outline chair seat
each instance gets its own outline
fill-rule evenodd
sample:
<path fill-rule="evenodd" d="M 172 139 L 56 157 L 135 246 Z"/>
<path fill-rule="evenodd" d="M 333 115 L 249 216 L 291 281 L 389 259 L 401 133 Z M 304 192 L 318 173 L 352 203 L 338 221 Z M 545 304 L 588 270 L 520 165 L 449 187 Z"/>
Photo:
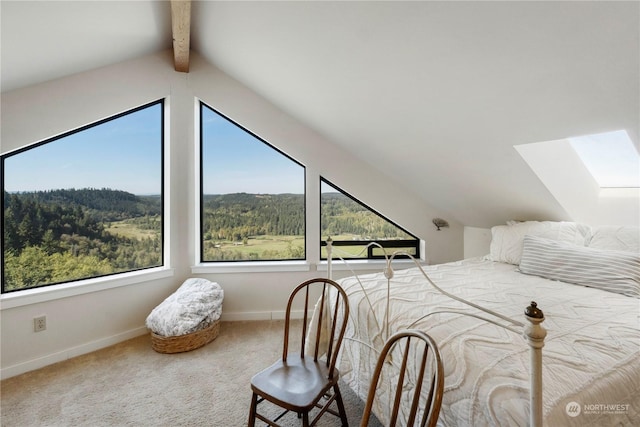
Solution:
<path fill-rule="evenodd" d="M 298 355 L 289 355 L 285 363 L 281 359 L 269 367 L 255 375 L 251 381 L 252 390 L 257 394 L 274 403 L 293 411 L 300 412 L 308 411 L 314 406 L 318 396 L 333 387 L 339 377 L 338 369 L 334 369 L 333 379 L 328 379 L 328 369 L 325 361 L 314 362 L 313 358 L 307 356 L 303 358 Z"/>

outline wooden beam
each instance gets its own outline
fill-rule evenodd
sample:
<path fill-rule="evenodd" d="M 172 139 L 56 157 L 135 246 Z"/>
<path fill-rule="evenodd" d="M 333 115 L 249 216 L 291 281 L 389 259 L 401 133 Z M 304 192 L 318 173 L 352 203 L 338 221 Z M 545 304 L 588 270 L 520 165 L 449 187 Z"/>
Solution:
<path fill-rule="evenodd" d="M 189 69 L 190 32 L 191 0 L 171 0 L 171 8 L 172 30 L 174 58 L 174 67 L 176 71 L 188 73 Z"/>

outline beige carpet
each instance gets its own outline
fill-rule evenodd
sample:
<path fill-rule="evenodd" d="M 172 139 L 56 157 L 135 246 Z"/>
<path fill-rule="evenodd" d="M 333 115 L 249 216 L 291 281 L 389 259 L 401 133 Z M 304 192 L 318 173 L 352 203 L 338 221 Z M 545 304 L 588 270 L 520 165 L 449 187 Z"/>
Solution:
<path fill-rule="evenodd" d="M 138 337 L 108 348 L 2 381 L 0 385 L 1 423 L 2 427 L 71 426 L 206 426 L 222 427 L 245 426 L 251 396 L 250 379 L 252 375 L 275 361 L 281 354 L 283 329 L 283 321 L 256 321 L 252 322 L 223 322 L 217 339 L 204 347 L 190 352 L 169 355 L 157 353 L 151 349 L 149 336 Z M 358 426 L 364 403 L 345 385 L 341 385 L 350 426 Z M 325 415 L 319 426 L 340 426 L 339 420 L 331 415 Z M 294 414 L 284 425 L 301 425 Z"/>

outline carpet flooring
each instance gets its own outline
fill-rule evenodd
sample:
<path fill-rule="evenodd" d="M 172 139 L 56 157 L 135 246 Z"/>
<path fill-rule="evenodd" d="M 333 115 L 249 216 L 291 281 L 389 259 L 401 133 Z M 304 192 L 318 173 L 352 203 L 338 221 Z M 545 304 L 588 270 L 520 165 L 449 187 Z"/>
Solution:
<path fill-rule="evenodd" d="M 98 351 L 4 380 L 0 384 L 0 423 L 3 427 L 78 426 L 204 426 L 223 427 L 246 426 L 251 395 L 250 378 L 257 372 L 271 364 L 282 354 L 283 321 L 248 321 L 244 322 L 222 322 L 219 337 L 206 346 L 189 352 L 174 354 L 161 354 L 152 350 L 149 335 L 141 336 Z M 343 383 L 341 387 L 350 425 L 358 427 L 364 403 Z M 339 419 L 326 414 L 318 425 L 323 427 L 340 426 Z M 293 413 L 284 426 L 297 426 L 301 423 Z"/>

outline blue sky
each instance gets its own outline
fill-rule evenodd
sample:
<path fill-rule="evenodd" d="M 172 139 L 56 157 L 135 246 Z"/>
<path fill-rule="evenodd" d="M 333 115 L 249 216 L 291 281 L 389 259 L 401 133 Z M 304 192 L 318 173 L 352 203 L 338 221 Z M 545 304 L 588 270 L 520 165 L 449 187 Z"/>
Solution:
<path fill-rule="evenodd" d="M 569 139 L 572 146 L 601 187 L 640 187 L 640 157 L 626 131 L 621 130 L 606 133 L 590 135 Z"/>
<path fill-rule="evenodd" d="M 29 150 L 6 157 L 4 163 L 5 191 L 36 191 L 66 188 L 108 188 L 127 191 L 136 194 L 160 194 L 161 187 L 161 124 L 162 104 L 155 104 L 146 108 L 53 141 Z"/>
<path fill-rule="evenodd" d="M 272 194 L 291 193 L 304 194 L 304 167 L 272 148 L 260 140 L 208 108 L 204 106 L 203 111 L 203 188 L 204 194 L 223 194 L 241 192 L 251 193 Z"/>
<path fill-rule="evenodd" d="M 161 124 L 162 104 L 154 105 L 86 129 L 28 150 L 5 157 L 4 165 L 5 190 L 10 192 L 76 188 L 108 188 L 127 191 L 136 194 L 159 194 L 161 182 Z M 222 194 L 239 192 L 256 193 L 304 193 L 304 168 L 229 121 L 209 109 L 204 107 L 203 120 L 205 140 L 203 146 L 203 186 L 205 194 Z"/>
<path fill-rule="evenodd" d="M 151 106 L 55 140 L 32 149 L 7 156 L 4 162 L 5 191 L 36 191 L 66 188 L 108 188 L 122 190 L 137 194 L 159 194 L 161 189 L 161 125 L 162 104 L 158 103 Z M 256 193 L 304 193 L 304 168 L 258 139 L 208 108 L 203 107 L 203 188 L 205 194 L 222 194 L 239 192 Z M 573 145 L 602 186 L 637 186 L 640 179 L 638 155 L 624 130 L 605 134 L 571 139 Z"/>

